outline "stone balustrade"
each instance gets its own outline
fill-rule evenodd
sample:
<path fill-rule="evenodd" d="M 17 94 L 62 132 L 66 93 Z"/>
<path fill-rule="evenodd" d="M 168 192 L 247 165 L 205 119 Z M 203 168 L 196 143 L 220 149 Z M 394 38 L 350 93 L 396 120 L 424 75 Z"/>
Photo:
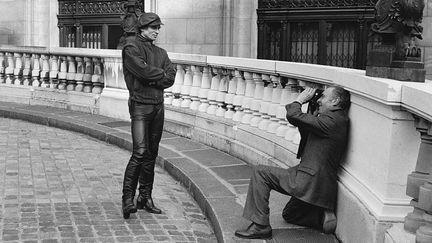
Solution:
<path fill-rule="evenodd" d="M 68 48 L 49 48 L 7 47 L 4 46 L 0 48 L 0 83 L 4 83 L 12 85 L 19 85 L 71 91 L 100 94 L 104 88 L 103 67 L 103 59 L 106 54 L 101 55 L 92 51 L 91 53 L 77 50 L 71 50 Z"/>
<path fill-rule="evenodd" d="M 350 139 L 347 152 L 339 173 L 338 225 L 336 233 L 342 242 L 382 242 L 389 227 L 399 224 L 404 225 L 407 232 L 419 242 L 431 242 L 432 222 L 432 162 L 432 105 L 432 83 L 409 83 L 380 78 L 366 77 L 364 71 L 326 66 L 265 60 L 168 53 L 177 69 L 174 85 L 165 90 L 166 118 L 168 130 L 197 140 L 255 164 L 266 164 L 288 167 L 298 163 L 295 157 L 300 137 L 297 129 L 286 121 L 285 105 L 293 101 L 305 86 L 324 88 L 330 85 L 340 85 L 351 92 L 352 103 L 349 115 L 351 120 Z M 127 104 L 129 95 L 124 82 L 120 50 L 95 50 L 67 48 L 26 48 L 0 47 L 0 84 L 0 94 L 3 87 L 26 87 L 63 93 L 97 95 L 98 114 L 119 118 L 129 119 Z"/>

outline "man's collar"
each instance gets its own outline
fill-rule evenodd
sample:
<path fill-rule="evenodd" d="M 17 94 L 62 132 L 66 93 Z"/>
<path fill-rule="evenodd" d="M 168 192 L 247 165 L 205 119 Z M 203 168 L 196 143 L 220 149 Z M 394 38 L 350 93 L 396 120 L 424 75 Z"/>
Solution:
<path fill-rule="evenodd" d="M 148 38 L 143 36 L 144 35 L 138 34 L 137 35 L 137 40 L 141 41 L 142 42 L 152 44 L 153 42 L 154 41 Z"/>

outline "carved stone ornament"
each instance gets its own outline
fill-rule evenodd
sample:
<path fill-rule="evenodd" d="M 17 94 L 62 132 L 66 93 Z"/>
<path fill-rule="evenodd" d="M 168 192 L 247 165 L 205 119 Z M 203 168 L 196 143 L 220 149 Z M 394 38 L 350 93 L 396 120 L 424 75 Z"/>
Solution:
<path fill-rule="evenodd" d="M 310 8 L 331 7 L 348 7 L 369 6 L 373 6 L 377 0 L 259 0 L 259 8 L 263 9 L 280 8 Z"/>

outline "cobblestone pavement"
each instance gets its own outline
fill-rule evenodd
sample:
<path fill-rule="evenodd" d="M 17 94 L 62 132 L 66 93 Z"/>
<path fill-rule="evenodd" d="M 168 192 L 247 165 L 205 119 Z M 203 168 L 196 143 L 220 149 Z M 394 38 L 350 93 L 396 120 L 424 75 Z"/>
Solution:
<path fill-rule="evenodd" d="M 121 187 L 124 169 L 131 153 L 115 146 L 107 144 L 81 134 L 17 120 L 0 118 L 0 229 L 2 242 L 216 242 L 216 238 L 208 222 L 196 204 L 183 187 L 157 166 L 156 173 L 154 195 L 155 203 L 163 209 L 164 214 L 156 215 L 141 211 L 132 215 L 130 219 L 124 220 L 121 213 Z"/>

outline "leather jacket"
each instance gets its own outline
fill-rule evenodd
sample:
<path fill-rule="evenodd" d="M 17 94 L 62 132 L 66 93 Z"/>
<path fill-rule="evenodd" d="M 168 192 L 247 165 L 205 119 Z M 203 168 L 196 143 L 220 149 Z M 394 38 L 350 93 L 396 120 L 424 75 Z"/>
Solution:
<path fill-rule="evenodd" d="M 137 37 L 128 38 L 126 43 L 122 51 L 124 78 L 129 91 L 130 99 L 137 102 L 145 104 L 158 104 L 163 103 L 164 99 L 163 94 L 163 90 L 173 85 L 176 71 L 165 50 L 154 45 L 152 41 L 140 35 L 135 36 Z"/>

